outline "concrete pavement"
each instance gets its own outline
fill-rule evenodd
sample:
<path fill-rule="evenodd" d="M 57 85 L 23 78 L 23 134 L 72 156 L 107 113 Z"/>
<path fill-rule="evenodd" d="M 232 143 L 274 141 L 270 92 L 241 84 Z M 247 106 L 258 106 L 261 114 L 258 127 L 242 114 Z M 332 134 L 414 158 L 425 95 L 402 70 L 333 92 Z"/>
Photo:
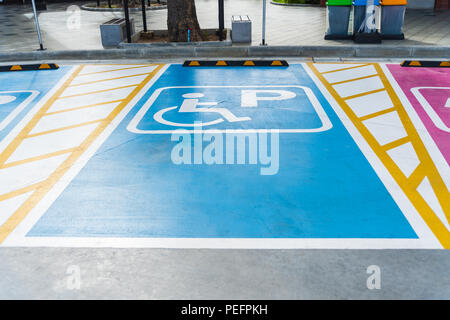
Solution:
<path fill-rule="evenodd" d="M 450 252 L 439 250 L 248 250 L 110 249 L 32 248 L 0 248 L 0 299 L 450 299 L 450 282 L 447 275 L 450 262 Z M 381 289 L 367 289 L 367 280 L 370 275 L 366 269 L 373 264 L 379 266 L 381 273 Z M 74 270 L 79 271 L 80 289 L 70 286 Z"/>
<path fill-rule="evenodd" d="M 104 22 L 114 17 L 122 16 L 122 13 L 92 12 L 77 9 L 85 2 L 76 2 L 69 9 L 69 4 L 48 4 L 48 11 L 40 12 L 39 16 L 45 45 L 49 50 L 87 50 L 102 49 L 100 38 L 99 25 Z M 325 31 L 325 9 L 317 7 L 287 7 L 268 4 L 267 43 L 274 46 L 284 46 L 288 45 L 301 46 L 340 46 L 353 45 L 353 41 L 327 41 L 323 39 Z M 440 46 L 450 46 L 450 11 L 430 12 L 419 10 L 408 10 L 406 15 L 405 28 L 406 41 L 385 41 L 382 45 L 403 46 L 421 46 L 425 45 Z M 31 8 L 26 6 L 0 6 L 1 37 L 0 52 L 25 51 L 32 51 L 37 49 L 37 40 Z M 225 4 L 225 27 L 231 27 L 231 16 L 239 14 L 249 15 L 253 23 L 253 38 L 252 45 L 259 45 L 261 41 L 261 0 L 227 0 Z M 205 0 L 196 0 L 199 23 L 204 28 L 217 28 L 217 1 Z M 167 10 L 147 11 L 147 17 L 149 29 L 166 29 Z M 130 14 L 135 20 L 137 30 L 142 30 L 141 13 L 135 12 Z"/>

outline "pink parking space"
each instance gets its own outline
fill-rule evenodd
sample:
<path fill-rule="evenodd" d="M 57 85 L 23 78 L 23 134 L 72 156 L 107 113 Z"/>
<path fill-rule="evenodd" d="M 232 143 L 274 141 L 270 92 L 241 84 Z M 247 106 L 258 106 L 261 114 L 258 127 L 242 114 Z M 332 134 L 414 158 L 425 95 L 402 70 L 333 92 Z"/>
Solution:
<path fill-rule="evenodd" d="M 409 100 L 449 165 L 450 165 L 450 68 L 412 68 L 402 67 L 398 65 L 388 65 L 390 71 Z"/>

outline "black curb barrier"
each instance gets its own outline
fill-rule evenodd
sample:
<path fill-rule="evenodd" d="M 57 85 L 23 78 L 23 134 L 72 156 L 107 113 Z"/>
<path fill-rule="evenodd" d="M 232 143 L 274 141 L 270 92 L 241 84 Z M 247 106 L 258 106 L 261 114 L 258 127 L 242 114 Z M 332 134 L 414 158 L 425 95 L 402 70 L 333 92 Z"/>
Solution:
<path fill-rule="evenodd" d="M 437 68 L 450 67 L 450 61 L 403 61 L 401 64 L 402 67 L 433 67 Z"/>
<path fill-rule="evenodd" d="M 290 65 L 284 60 L 188 60 L 184 62 L 183 67 L 229 67 L 227 66 L 234 67 L 286 67 Z"/>
<path fill-rule="evenodd" d="M 16 65 L 0 66 L 0 72 L 23 71 L 30 71 L 49 70 L 55 70 L 60 68 L 57 64 L 48 64 L 42 63 L 44 64 L 36 64 Z"/>

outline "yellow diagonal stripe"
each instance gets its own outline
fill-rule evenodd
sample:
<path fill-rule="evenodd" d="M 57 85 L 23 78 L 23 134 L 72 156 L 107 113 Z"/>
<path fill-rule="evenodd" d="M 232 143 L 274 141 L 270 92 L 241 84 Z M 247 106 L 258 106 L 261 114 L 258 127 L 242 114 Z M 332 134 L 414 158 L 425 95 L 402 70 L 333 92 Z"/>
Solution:
<path fill-rule="evenodd" d="M 344 71 L 354 69 L 361 68 L 369 65 L 369 63 L 365 63 L 360 65 L 354 66 L 346 67 L 347 64 L 346 63 L 342 63 L 343 68 L 322 72 L 322 74 L 326 74 L 333 73 L 339 71 Z M 326 64 L 330 64 L 328 63 L 323 63 Z M 318 64 L 320 64 L 319 62 Z"/>

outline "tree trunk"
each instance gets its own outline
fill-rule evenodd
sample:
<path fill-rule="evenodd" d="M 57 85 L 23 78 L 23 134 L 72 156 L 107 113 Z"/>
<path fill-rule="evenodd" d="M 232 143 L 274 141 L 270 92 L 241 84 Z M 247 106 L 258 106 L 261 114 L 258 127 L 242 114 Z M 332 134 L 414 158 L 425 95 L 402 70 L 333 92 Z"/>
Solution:
<path fill-rule="evenodd" d="M 205 39 L 201 31 L 197 18 L 195 4 L 194 0 L 167 0 L 168 20 L 167 24 L 168 26 L 169 41 L 173 42 L 188 42 L 188 30 L 190 30 L 190 41 L 194 42 L 197 41 L 204 41 Z"/>

